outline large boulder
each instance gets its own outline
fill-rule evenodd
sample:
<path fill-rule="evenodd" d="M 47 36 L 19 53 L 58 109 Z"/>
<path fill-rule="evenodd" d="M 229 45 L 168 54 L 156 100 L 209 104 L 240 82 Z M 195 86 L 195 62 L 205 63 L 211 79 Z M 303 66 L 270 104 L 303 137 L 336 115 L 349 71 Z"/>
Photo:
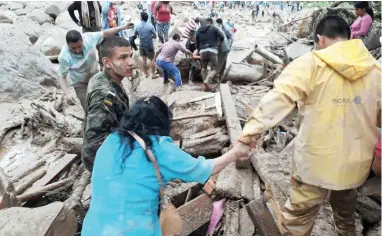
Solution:
<path fill-rule="evenodd" d="M 66 11 L 61 13 L 60 13 L 55 20 L 55 25 L 60 27 L 69 31 L 70 30 L 77 30 L 81 32 L 81 27 L 74 23 L 69 14 L 68 11 Z"/>
<path fill-rule="evenodd" d="M 18 9 L 13 12 L 18 16 L 22 16 L 27 14 L 28 13 L 26 9 L 23 8 L 19 9 Z"/>
<path fill-rule="evenodd" d="M 27 18 L 32 20 L 35 21 L 41 25 L 45 23 L 51 23 L 53 21 L 51 17 L 44 12 L 43 10 L 39 9 L 34 9 L 33 11 L 27 14 Z"/>
<path fill-rule="evenodd" d="M 10 17 L 3 13 L 0 13 L 0 24 L 2 23 L 9 24 L 13 24 L 13 21 Z"/>
<path fill-rule="evenodd" d="M 0 102 L 8 102 L 23 98 L 35 98 L 40 95 L 43 89 L 43 85 L 52 86 L 56 85 L 57 74 L 52 68 L 52 63 L 39 51 L 35 49 L 30 41 L 20 29 L 8 24 L 2 24 L 0 27 L 0 62 L 0 91 Z"/>
<path fill-rule="evenodd" d="M 43 30 L 34 46 L 37 50 L 41 51 L 45 55 L 49 57 L 47 58 L 53 59 L 57 58 L 60 53 L 61 49 L 65 44 L 66 42 L 65 43 L 66 30 L 63 29 L 59 27 L 46 23 L 41 26 Z"/>
<path fill-rule="evenodd" d="M 55 4 L 53 4 L 51 5 L 45 9 L 45 13 L 52 17 L 54 19 L 58 18 L 57 17 L 61 12 L 60 8 Z"/>
<path fill-rule="evenodd" d="M 2 235 L 15 235 L 24 236 L 28 235 L 39 236 L 55 235 L 66 236 L 70 236 L 75 234 L 77 230 L 77 221 L 75 213 L 61 202 L 55 202 L 38 208 L 14 207 L 0 211 L 0 224 Z"/>
<path fill-rule="evenodd" d="M 0 23 L 9 23 L 12 24 L 13 22 L 17 22 L 18 21 L 18 17 L 13 11 L 5 10 L 7 11 L 3 11 L 1 12 L 0 10 Z M 3 19 L 3 22 L 2 21 L 1 19 Z"/>
<path fill-rule="evenodd" d="M 32 21 L 22 21 L 16 23 L 15 26 L 24 32 L 24 33 L 29 39 L 32 44 L 36 43 L 40 35 L 40 34 L 43 30 L 42 31 L 42 26 L 37 23 L 38 22 Z"/>
<path fill-rule="evenodd" d="M 12 11 L 18 10 L 19 9 L 23 9 L 24 7 L 24 5 L 22 3 L 14 1 L 15 2 L 10 2 L 6 5 L 8 5 L 8 9 Z"/>

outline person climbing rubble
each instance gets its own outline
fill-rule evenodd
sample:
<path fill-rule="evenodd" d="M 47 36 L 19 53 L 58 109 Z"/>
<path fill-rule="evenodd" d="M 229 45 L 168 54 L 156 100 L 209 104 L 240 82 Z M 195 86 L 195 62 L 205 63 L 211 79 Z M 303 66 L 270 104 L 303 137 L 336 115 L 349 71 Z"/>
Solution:
<path fill-rule="evenodd" d="M 261 134 L 279 123 L 297 106 L 301 117 L 298 134 L 295 138 L 295 148 L 293 160 L 290 195 L 281 212 L 281 230 L 283 235 L 310 235 L 319 209 L 329 193 L 329 201 L 333 209 L 336 231 L 341 235 L 355 235 L 355 228 L 356 188 L 363 184 L 368 176 L 373 159 L 377 138 L 376 126 L 380 128 L 381 102 L 381 68 L 359 39 L 349 40 L 351 36 L 350 27 L 343 18 L 336 16 L 326 16 L 319 22 L 314 33 L 317 50 L 307 53 L 291 62 L 274 82 L 274 89 L 263 97 L 257 108 L 252 113 L 248 119 L 239 140 L 245 149 L 248 145 L 253 147 Z"/>
<path fill-rule="evenodd" d="M 101 30 L 102 24 L 101 19 L 102 8 L 99 2 L 100 1 L 74 1 L 68 8 L 68 12 L 71 18 L 77 25 L 82 27 L 82 31 L 83 33 L 90 32 L 97 32 Z M 75 11 L 78 11 L 78 14 L 80 19 L 78 20 L 75 14 Z"/>
<path fill-rule="evenodd" d="M 201 157 L 195 158 L 174 144 L 170 136 L 172 113 L 170 108 L 159 98 L 155 96 L 140 98 L 129 110 L 124 112 L 118 129 L 109 136 L 98 150 L 95 160 L 91 183 L 92 196 L 89 209 L 83 223 L 81 236 L 95 236 L 104 233 L 110 235 L 140 236 L 153 235 L 163 235 L 158 215 L 160 203 L 160 199 L 165 200 L 161 186 L 165 186 L 170 180 L 179 179 L 185 182 L 196 182 L 205 184 L 210 177 L 217 174 L 230 164 L 238 160 L 247 160 L 251 154 L 249 147 L 237 149 L 236 142 L 231 150 L 219 157 L 212 159 Z M 152 151 L 145 152 L 143 146 Z"/>
<path fill-rule="evenodd" d="M 88 83 L 91 77 L 96 74 L 99 70 L 97 63 L 96 48 L 104 38 L 114 35 L 121 31 L 132 27 L 130 23 L 122 26 L 110 29 L 100 32 L 84 33 L 82 36 L 79 31 L 73 30 L 69 31 L 66 35 L 66 41 L 67 45 L 63 46 L 58 59 L 60 67 L 59 70 L 59 77 L 58 82 L 64 93 L 64 96 L 69 105 L 74 105 L 75 101 L 68 88 L 68 79 L 69 79 L 74 88 L 74 89 L 83 109 L 85 109 L 85 102 Z"/>
<path fill-rule="evenodd" d="M 207 18 L 207 24 L 201 27 L 197 30 L 196 37 L 196 46 L 198 51 L 200 55 L 201 64 L 202 68 L 202 74 L 204 90 L 207 91 L 215 91 L 218 83 L 216 76 L 217 72 L 218 60 L 217 54 L 218 56 L 218 40 L 223 43 L 224 37 L 223 32 L 216 27 L 217 26 L 212 25 L 213 22 L 211 18 Z M 207 66 L 210 66 L 211 70 L 209 72 Z"/>
<path fill-rule="evenodd" d="M 154 57 L 153 63 L 157 63 L 158 67 L 162 68 L 164 80 L 165 84 L 169 82 L 169 75 L 171 75 L 175 80 L 176 87 L 182 87 L 182 81 L 179 69 L 178 69 L 174 63 L 175 57 L 179 50 L 188 55 L 192 57 L 192 52 L 187 49 L 180 43 L 179 44 L 180 38 L 179 34 L 175 34 L 169 41 L 165 43 L 159 48 Z"/>
<path fill-rule="evenodd" d="M 104 39 L 100 48 L 102 60 L 105 67 L 104 71 L 100 72 L 93 76 L 89 83 L 86 99 L 83 145 L 81 155 L 82 160 L 86 168 L 90 171 L 92 171 L 96 153 L 98 149 L 109 134 L 117 127 L 122 116 L 129 108 L 129 98 L 121 83 L 124 77 L 131 77 L 133 73 L 133 53 L 129 41 L 122 37 L 113 35 Z"/>
<path fill-rule="evenodd" d="M 140 14 L 141 16 L 141 22 L 136 26 L 135 35 L 139 37 L 139 51 L 141 58 L 142 56 L 143 64 L 143 69 L 146 76 L 148 77 L 152 74 L 154 74 L 155 68 L 153 67 L 152 66 L 150 70 L 150 64 L 152 64 L 148 62 L 148 59 L 152 61 L 153 61 L 155 53 L 154 43 L 153 39 L 156 39 L 157 37 L 154 27 L 151 23 L 148 22 L 148 15 L 145 11 Z M 151 69 L 151 73 L 150 72 Z"/>

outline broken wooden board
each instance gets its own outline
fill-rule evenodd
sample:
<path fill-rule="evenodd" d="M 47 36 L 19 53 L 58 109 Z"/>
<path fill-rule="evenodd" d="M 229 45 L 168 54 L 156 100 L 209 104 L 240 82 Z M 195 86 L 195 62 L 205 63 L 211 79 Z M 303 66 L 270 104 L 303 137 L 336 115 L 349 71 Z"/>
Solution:
<path fill-rule="evenodd" d="M 55 202 L 45 206 L 36 208 L 13 207 L 6 209 L 0 211 L 0 225 L 1 231 L 0 235 L 12 235 L 27 236 L 31 235 L 36 236 L 49 236 L 53 235 L 68 236 L 74 236 L 77 230 L 77 221 L 75 213 L 64 206 L 63 202 Z"/>
<path fill-rule="evenodd" d="M 178 208 L 177 209 L 181 217 L 183 225 L 183 230 L 180 236 L 188 236 L 188 235 L 204 225 L 210 220 L 210 216 L 212 212 L 212 207 L 213 201 L 211 197 L 206 194 L 203 194 Z"/>
<path fill-rule="evenodd" d="M 232 145 L 237 141 L 240 136 L 242 132 L 242 127 L 241 129 L 240 121 L 237 115 L 236 109 L 231 95 L 230 88 L 228 84 L 221 84 L 220 87 L 220 91 L 222 98 L 223 110 L 227 128 L 229 136 L 230 136 L 231 145 Z M 236 163 L 236 167 L 241 168 L 250 168 L 250 160 L 246 160 L 248 161 L 237 161 Z"/>
<path fill-rule="evenodd" d="M 356 210 L 360 216 L 363 221 L 369 225 L 373 225 L 381 221 L 381 206 L 376 202 L 370 198 L 366 196 L 357 196 L 357 201 Z"/>
<path fill-rule="evenodd" d="M 252 221 L 258 233 L 262 236 L 281 236 L 281 234 L 267 206 L 266 205 L 264 198 L 260 198 L 260 199 L 255 200 L 246 205 L 245 208 L 247 210 L 248 214 Z"/>
<path fill-rule="evenodd" d="M 61 158 L 57 161 L 53 163 L 51 163 L 48 169 L 46 174 L 39 180 L 33 184 L 33 186 L 26 193 L 31 192 L 35 190 L 52 182 L 54 179 L 74 162 L 78 156 L 77 154 L 67 154 Z"/>

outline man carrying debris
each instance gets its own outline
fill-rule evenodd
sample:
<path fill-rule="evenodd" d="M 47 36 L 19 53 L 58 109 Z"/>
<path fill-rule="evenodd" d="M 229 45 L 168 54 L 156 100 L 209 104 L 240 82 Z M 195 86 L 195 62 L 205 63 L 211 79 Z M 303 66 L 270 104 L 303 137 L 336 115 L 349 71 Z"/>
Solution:
<path fill-rule="evenodd" d="M 102 32 L 86 33 L 82 35 L 78 31 L 74 30 L 69 31 L 66 35 L 66 39 L 67 45 L 63 46 L 58 59 L 60 65 L 58 82 L 64 93 L 65 98 L 69 105 L 73 105 L 75 102 L 69 91 L 67 79 L 69 78 L 73 86 L 77 96 L 84 110 L 85 108 L 85 102 L 88 83 L 91 77 L 96 74 L 99 70 L 97 63 L 96 51 L 96 47 L 106 37 L 114 35 L 123 30 L 127 29 L 132 26 L 129 24 L 126 25 L 106 30 Z"/>
<path fill-rule="evenodd" d="M 218 47 L 221 45 L 218 45 L 218 39 L 221 43 L 224 39 L 224 33 L 216 27 L 217 26 L 212 25 L 212 19 L 207 17 L 207 24 L 201 27 L 197 30 L 196 37 L 196 45 L 197 49 L 200 54 L 200 57 L 202 69 L 202 74 L 204 89 L 206 91 L 215 91 L 218 83 L 216 80 L 216 76 L 218 63 Z M 211 70 L 212 71 L 208 72 L 207 66 L 210 66 Z"/>
<path fill-rule="evenodd" d="M 169 81 L 169 74 L 171 74 L 175 80 L 176 87 L 180 87 L 182 86 L 182 82 L 180 72 L 179 70 L 174 63 L 174 60 L 176 55 L 179 50 L 188 55 L 192 56 L 192 52 L 187 49 L 180 43 L 179 44 L 180 38 L 179 34 L 175 34 L 170 40 L 166 42 L 160 47 L 156 53 L 153 62 L 157 61 L 157 65 L 163 70 L 164 83 L 168 83 Z"/>
<path fill-rule="evenodd" d="M 148 20 L 148 15 L 145 11 L 140 14 L 141 16 L 141 22 L 136 26 L 135 35 L 139 37 L 139 43 L 140 41 L 139 48 L 140 56 L 142 57 L 143 61 L 143 69 L 147 77 L 151 76 L 150 75 L 150 64 L 146 59 L 153 60 L 155 52 L 153 39 L 156 39 L 157 37 L 154 27 L 151 23 L 147 22 Z M 154 73 L 155 68 L 151 67 L 151 72 Z"/>
<path fill-rule="evenodd" d="M 381 114 L 381 68 L 359 39 L 350 40 L 350 26 L 339 16 L 327 16 L 318 23 L 315 33 L 315 40 L 318 50 L 306 54 L 296 59 L 288 65 L 274 83 L 275 88 L 264 97 L 249 118 L 239 139 L 244 145 L 249 145 L 253 147 L 261 134 L 279 123 L 298 105 L 301 120 L 298 133 L 294 141 L 295 148 L 292 167 L 290 195 L 281 213 L 281 230 L 284 235 L 310 235 L 320 207 L 328 195 L 334 214 L 334 220 L 337 232 L 341 235 L 355 235 L 356 188 L 360 186 L 366 179 L 369 173 L 377 140 L 377 131 L 376 126 L 380 127 L 380 120 L 376 117 Z"/>
<path fill-rule="evenodd" d="M 105 68 L 104 71 L 98 73 L 92 77 L 89 84 L 86 99 L 86 114 L 84 128 L 84 138 L 81 156 L 85 167 L 90 171 L 92 171 L 95 155 L 98 149 L 106 138 L 117 126 L 122 116 L 129 108 L 129 101 L 128 96 L 121 83 L 124 77 L 128 77 L 132 76 L 133 70 L 133 53 L 129 41 L 122 37 L 113 35 L 104 39 L 100 48 L 103 64 Z"/>
<path fill-rule="evenodd" d="M 82 26 L 83 33 L 88 32 L 96 32 L 100 31 L 102 26 L 101 20 L 101 13 L 102 9 L 100 3 L 97 1 L 74 1 L 68 8 L 68 12 L 73 21 L 79 26 Z M 79 18 L 79 21 L 75 15 L 75 12 L 77 9 L 80 20 Z"/>

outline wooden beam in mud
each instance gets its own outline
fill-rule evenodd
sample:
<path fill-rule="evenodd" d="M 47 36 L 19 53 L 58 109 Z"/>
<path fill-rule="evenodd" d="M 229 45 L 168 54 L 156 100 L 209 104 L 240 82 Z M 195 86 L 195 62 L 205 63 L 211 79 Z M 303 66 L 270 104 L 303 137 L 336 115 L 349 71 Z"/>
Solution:
<path fill-rule="evenodd" d="M 261 236 L 281 236 L 281 235 L 277 226 L 267 206 L 266 205 L 264 198 L 260 198 L 251 202 L 245 206 L 249 216 L 254 224 L 257 231 Z"/>
<path fill-rule="evenodd" d="M 205 193 L 188 202 L 182 206 L 177 209 L 181 217 L 183 225 L 183 230 L 180 236 L 187 236 L 204 225 L 210 220 L 210 216 L 212 212 L 212 208 L 213 200 L 208 194 Z"/>
<path fill-rule="evenodd" d="M 67 154 L 54 163 L 51 164 L 48 169 L 46 174 L 31 187 L 26 193 L 31 192 L 46 185 L 51 183 L 54 179 L 73 163 L 78 156 L 79 155 L 73 154 Z"/>
<path fill-rule="evenodd" d="M 236 110 L 230 90 L 230 88 L 228 84 L 221 84 L 220 87 L 220 91 L 222 99 L 223 109 L 225 119 L 227 128 L 231 143 L 231 145 L 235 143 L 238 139 L 242 132 L 242 128 L 241 127 L 239 118 L 237 114 Z M 251 163 L 249 159 L 245 161 L 237 161 L 236 163 L 236 167 L 239 168 L 249 168 Z"/>

